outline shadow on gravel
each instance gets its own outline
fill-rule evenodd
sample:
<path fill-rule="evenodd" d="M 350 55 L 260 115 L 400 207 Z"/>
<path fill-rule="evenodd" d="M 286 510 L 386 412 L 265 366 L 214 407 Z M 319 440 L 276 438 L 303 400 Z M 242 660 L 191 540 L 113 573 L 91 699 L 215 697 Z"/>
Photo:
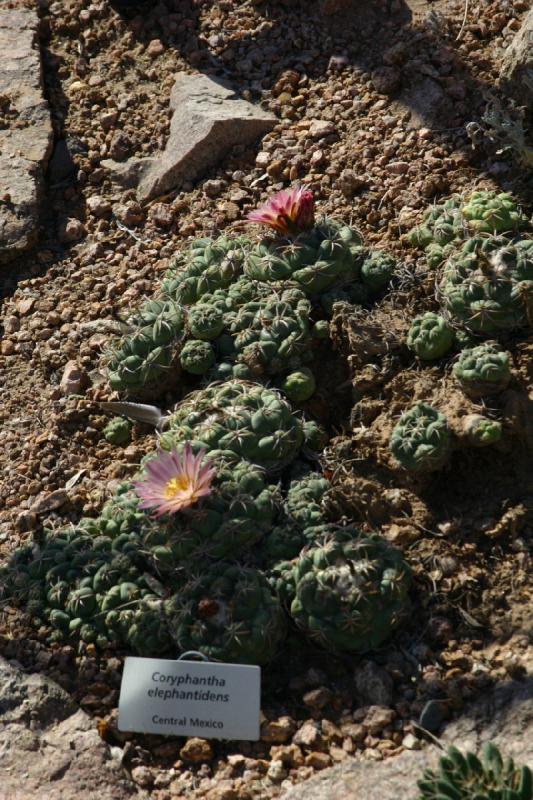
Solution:
<path fill-rule="evenodd" d="M 255 2 L 263 18 L 260 24 L 250 15 L 250 30 L 232 24 L 232 3 L 222 2 L 214 9 L 202 0 L 112 0 L 110 4 L 121 15 L 133 37 L 145 45 L 158 38 L 166 48 L 174 48 L 194 69 L 224 79 L 256 103 L 268 89 L 277 97 L 284 92 L 282 75 L 290 70 L 314 80 L 327 80 L 335 72 L 348 84 L 353 73 L 371 90 L 388 99 L 391 113 L 411 115 L 406 126 L 413 128 L 430 127 L 437 145 L 440 137 L 464 154 L 469 164 L 491 179 L 504 190 L 512 190 L 523 203 L 533 201 L 533 189 L 526 170 L 508 153 L 503 158 L 481 148 L 473 150 L 464 125 L 480 118 L 494 93 L 494 83 L 473 77 L 455 44 L 457 32 L 445 17 L 429 5 L 425 24 L 414 23 L 411 9 L 404 0 L 394 0 L 394 10 L 388 0 L 365 2 L 358 0 L 322 0 L 318 2 Z M 49 175 L 48 195 L 43 206 L 44 239 L 39 246 L 41 266 L 21 257 L 0 278 L 0 293 L 11 293 L 19 279 L 35 275 L 64 256 L 70 242 L 58 240 L 58 230 L 69 215 L 85 220 L 84 198 L 76 183 Z M 74 156 L 82 143 L 67 140 L 63 125 L 68 106 L 59 75 L 61 60 L 49 51 L 46 40 L 42 41 L 47 95 L 53 110 L 56 144 L 69 147 Z M 219 33 L 212 33 L 206 41 L 199 32 L 199 16 L 210 12 Z M 436 169 L 432 198 L 449 193 L 445 172 Z M 481 71 L 490 69 L 490 64 L 471 51 Z M 366 112 L 353 110 L 349 124 L 355 129 L 358 117 Z M 282 110 L 289 120 L 300 116 L 297 108 Z M 496 94 L 505 107 L 507 99 L 501 87 Z M 278 101 L 273 110 L 280 114 L 283 102 Z"/>
<path fill-rule="evenodd" d="M 326 79 L 335 69 L 348 75 L 353 71 L 369 81 L 369 86 L 392 102 L 391 110 L 397 113 L 410 112 L 408 126 L 414 128 L 429 127 L 464 152 L 470 163 L 506 190 L 512 182 L 514 192 L 524 201 L 533 200 L 533 192 L 519 164 L 506 154 L 503 160 L 481 151 L 474 152 L 465 130 L 466 124 L 479 118 L 494 93 L 494 83 L 473 77 L 455 44 L 457 32 L 448 19 L 429 5 L 425 23 L 414 23 L 411 8 L 402 0 L 395 0 L 393 12 L 388 1 L 362 2 L 358 0 L 283 3 L 277 2 L 254 3 L 264 18 L 260 24 L 250 18 L 250 31 L 232 27 L 230 5 L 222 3 L 213 14 L 219 34 L 212 34 L 207 41 L 197 34 L 199 14 L 209 13 L 209 4 L 166 0 L 156 3 L 113 0 L 114 8 L 124 16 L 133 35 L 144 44 L 157 37 L 166 47 L 173 47 L 197 70 L 227 79 L 242 92 L 247 90 L 255 101 L 266 88 L 279 95 L 276 84 L 284 71 L 292 70 L 315 79 Z M 471 50 L 470 57 L 476 60 L 481 71 L 488 71 L 491 65 Z M 497 93 L 504 106 L 507 98 L 502 88 Z M 447 187 L 444 181 L 436 190 L 446 194 Z M 357 124 L 357 113 L 353 114 L 353 125 Z"/>

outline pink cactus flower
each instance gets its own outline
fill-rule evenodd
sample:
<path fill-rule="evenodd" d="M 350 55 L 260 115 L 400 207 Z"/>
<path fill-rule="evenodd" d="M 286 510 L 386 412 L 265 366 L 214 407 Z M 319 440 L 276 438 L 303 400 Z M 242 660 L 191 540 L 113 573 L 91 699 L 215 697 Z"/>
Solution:
<path fill-rule="evenodd" d="M 293 236 L 314 226 L 314 199 L 311 191 L 304 186 L 298 186 L 289 190 L 282 190 L 272 197 L 260 208 L 248 214 L 247 221 L 263 224 L 272 228 L 278 233 L 285 236 Z"/>
<path fill-rule="evenodd" d="M 206 451 L 200 451 L 197 455 L 193 454 L 191 446 L 187 442 L 181 454 L 175 449 L 168 453 L 162 452 L 154 459 L 148 462 L 145 468 L 146 474 L 145 479 L 134 483 L 134 489 L 137 495 L 141 499 L 140 508 L 153 510 L 154 515 L 158 517 L 166 513 L 173 514 L 196 503 L 200 497 L 207 495 L 211 492 L 211 482 L 215 474 L 215 468 L 201 464 Z"/>

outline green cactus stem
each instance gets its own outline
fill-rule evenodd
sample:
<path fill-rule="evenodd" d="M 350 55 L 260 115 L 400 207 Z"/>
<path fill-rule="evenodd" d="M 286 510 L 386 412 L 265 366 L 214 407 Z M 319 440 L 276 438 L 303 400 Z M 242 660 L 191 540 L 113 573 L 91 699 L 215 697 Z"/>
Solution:
<path fill-rule="evenodd" d="M 286 633 L 286 619 L 279 601 L 272 593 L 266 578 L 258 570 L 221 562 L 210 569 L 204 569 L 197 577 L 193 575 L 174 597 L 166 602 L 165 609 L 172 636 L 180 651 L 198 650 L 211 659 L 227 662 L 263 665 L 275 657 Z"/>
<path fill-rule="evenodd" d="M 421 360 L 437 360 L 447 354 L 453 345 L 454 337 L 454 331 L 443 317 L 433 312 L 428 312 L 414 319 L 407 336 L 407 345 L 418 355 Z"/>
<path fill-rule="evenodd" d="M 452 370 L 454 376 L 465 393 L 473 399 L 497 394 L 503 391 L 509 384 L 511 375 L 509 354 L 502 350 L 497 342 L 486 342 L 483 344 L 462 350 Z"/>
<path fill-rule="evenodd" d="M 131 431 L 132 425 L 130 421 L 122 417 L 114 417 L 105 427 L 103 430 L 104 438 L 113 445 L 119 446 L 128 444 L 131 440 Z"/>
<path fill-rule="evenodd" d="M 469 752 L 463 754 L 454 746 L 449 747 L 446 755 L 442 757 L 436 770 L 426 769 L 418 785 L 420 792 L 417 800 L 533 800 L 533 782 L 531 770 L 527 766 L 517 767 L 511 758 L 503 758 L 497 747 L 493 743 L 489 742 L 484 745 L 481 758 Z"/>
<path fill-rule="evenodd" d="M 450 434 L 446 418 L 440 411 L 426 404 L 419 402 L 403 414 L 393 431 L 390 441 L 390 447 L 392 454 L 402 467 L 413 472 L 428 472 L 439 469 L 445 464 L 448 458 L 450 447 Z"/>
<path fill-rule="evenodd" d="M 498 442 L 502 436 L 502 426 L 500 422 L 483 416 L 479 414 L 472 414 L 466 416 L 463 421 L 463 431 L 465 436 L 470 444 L 475 447 L 482 447 L 489 446 Z"/>
<path fill-rule="evenodd" d="M 281 596 L 288 604 L 290 613 L 296 623 L 312 640 L 333 651 L 346 653 L 363 652 L 377 647 L 388 638 L 408 608 L 408 590 L 410 582 L 410 570 L 399 552 L 378 536 L 361 536 L 353 529 L 339 530 L 331 526 L 331 533 L 327 533 L 327 526 L 322 526 L 320 542 L 304 551 L 296 560 L 279 565 L 275 572 L 275 584 Z"/>
<path fill-rule="evenodd" d="M 289 374 L 284 380 L 281 387 L 284 392 L 291 401 L 298 403 L 304 402 L 310 398 L 314 393 L 316 388 L 316 382 L 313 374 L 309 368 L 302 368 L 301 370 Z"/>
<path fill-rule="evenodd" d="M 364 285 L 372 292 L 377 292 L 384 288 L 389 282 L 397 265 L 396 259 L 391 255 L 383 251 L 375 250 L 365 259 L 361 267 L 361 279 Z"/>

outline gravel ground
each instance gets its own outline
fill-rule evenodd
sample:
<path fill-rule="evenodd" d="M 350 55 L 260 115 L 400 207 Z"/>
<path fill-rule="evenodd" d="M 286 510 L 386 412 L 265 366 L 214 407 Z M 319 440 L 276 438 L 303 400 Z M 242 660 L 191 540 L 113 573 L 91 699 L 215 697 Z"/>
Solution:
<path fill-rule="evenodd" d="M 495 87 L 503 52 L 529 3 L 471 1 L 465 23 L 463 1 L 272 3 L 172 0 L 135 3 L 41 1 L 46 89 L 57 139 L 67 138 L 78 172 L 74 181 L 51 169 L 49 196 L 40 247 L 1 275 L 4 295 L 0 352 L 3 439 L 0 462 L 5 479 L 0 490 L 0 550 L 5 554 L 40 531 L 97 512 L 117 481 L 134 473 L 144 452 L 153 446 L 153 433 L 136 424 L 131 444 L 124 449 L 109 445 L 101 434 L 106 421 L 97 401 L 110 398 L 100 373 L 101 357 L 121 318 L 153 291 L 173 254 L 197 236 L 241 227 L 244 214 L 269 194 L 298 180 L 313 188 L 319 211 L 352 222 L 370 243 L 396 252 L 403 265 L 394 291 L 374 313 L 384 331 L 396 314 L 410 316 L 431 299 L 432 287 L 414 252 L 401 246 L 400 236 L 433 200 L 478 188 L 509 189 L 528 207 L 527 177 L 513 160 L 484 149 L 473 151 L 463 125 L 479 116 Z M 124 762 L 155 800 L 180 797 L 228 800 L 275 797 L 287 786 L 347 757 L 380 759 L 423 744 L 413 719 L 432 730 L 495 679 L 522 674 L 526 658 L 531 656 L 526 511 L 520 516 L 518 495 L 528 493 L 523 477 L 531 467 L 531 451 L 504 456 L 506 471 L 497 462 L 476 462 L 478 479 L 467 484 L 454 517 L 446 506 L 472 468 L 466 462 L 439 487 L 399 486 L 409 510 L 389 504 L 378 519 L 371 504 L 397 485 L 377 467 L 354 467 L 349 381 L 332 412 L 320 414 L 336 436 L 324 462 L 345 467 L 335 478 L 339 508 L 367 527 L 382 526 L 388 537 L 404 548 L 418 575 L 415 593 L 422 617 L 397 636 L 392 646 L 366 660 L 338 661 L 313 653 L 313 667 L 296 641 L 291 676 L 278 663 L 265 678 L 262 742 L 226 744 L 121 735 L 114 724 L 122 654 L 97 655 L 90 644 L 81 650 L 46 647 L 42 634 L 11 609 L 3 611 L 2 653 L 53 675 L 98 720 L 103 738 L 123 749 Z M 164 146 L 169 123 L 168 97 L 176 72 L 198 70 L 229 79 L 249 99 L 277 113 L 280 121 L 257 149 L 234 148 L 223 164 L 194 186 L 140 208 L 132 190 L 118 190 L 100 161 L 152 154 Z M 413 395 L 413 381 L 433 380 L 412 375 L 403 364 L 392 397 L 401 408 Z M 533 384 L 530 364 L 531 338 L 516 343 L 517 364 L 526 394 Z M 338 353 L 352 355 L 354 320 L 339 321 Z M 472 504 L 489 497 L 484 513 L 471 514 Z M 480 545 L 479 531 L 497 531 Z M 65 395 L 68 380 L 78 394 Z"/>

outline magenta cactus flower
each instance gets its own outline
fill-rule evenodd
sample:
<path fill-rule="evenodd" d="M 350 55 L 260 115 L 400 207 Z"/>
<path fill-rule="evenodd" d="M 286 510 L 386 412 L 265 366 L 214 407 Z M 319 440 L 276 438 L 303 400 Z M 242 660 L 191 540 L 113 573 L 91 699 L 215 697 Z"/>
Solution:
<path fill-rule="evenodd" d="M 246 220 L 266 225 L 282 235 L 287 236 L 296 235 L 301 232 L 312 228 L 314 224 L 314 199 L 311 191 L 304 186 L 298 186 L 292 189 L 279 191 L 262 206 L 248 215 Z"/>
<path fill-rule="evenodd" d="M 157 518 L 165 513 L 173 514 L 196 503 L 200 497 L 207 495 L 211 492 L 211 482 L 215 474 L 215 468 L 206 465 L 202 466 L 202 461 L 205 454 L 204 449 L 194 456 L 191 446 L 188 442 L 181 453 L 175 449 L 167 453 L 162 452 L 155 458 L 147 463 L 145 467 L 146 475 L 144 479 L 133 484 L 137 496 L 141 499 L 140 508 L 152 510 Z"/>

